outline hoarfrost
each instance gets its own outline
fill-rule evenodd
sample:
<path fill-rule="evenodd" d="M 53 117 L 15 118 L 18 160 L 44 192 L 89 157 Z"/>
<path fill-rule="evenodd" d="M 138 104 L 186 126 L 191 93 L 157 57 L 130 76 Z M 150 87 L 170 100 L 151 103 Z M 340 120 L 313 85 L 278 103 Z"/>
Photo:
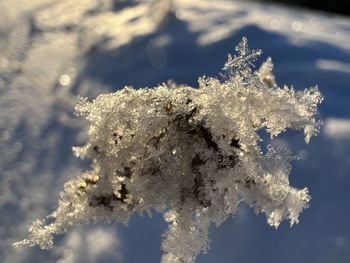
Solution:
<path fill-rule="evenodd" d="M 315 117 L 317 106 L 323 99 L 316 87 L 301 92 L 287 87 L 279 88 L 272 73 L 273 65 L 270 58 L 257 70 L 253 71 L 253 63 L 262 52 L 258 50 L 249 51 L 245 37 L 237 47 L 238 55 L 230 55 L 224 69 L 223 79 L 205 77 L 199 78 L 199 88 L 172 84 L 164 84 L 151 89 L 135 89 L 128 87 L 111 94 L 102 94 L 91 102 L 83 97 L 76 106 L 76 113 L 89 121 L 89 137 L 85 146 L 72 148 L 78 157 L 92 159 L 92 169 L 65 184 L 57 209 L 51 216 L 54 220 L 46 225 L 45 221 L 35 220 L 29 228 L 29 238 L 14 245 L 38 245 L 44 249 L 52 247 L 54 234 L 63 233 L 76 224 L 99 221 L 115 221 L 127 224 L 132 213 L 150 213 L 151 209 L 162 213 L 169 226 L 162 244 L 163 253 L 162 262 L 194 262 L 200 252 L 204 252 L 209 248 L 208 229 L 213 222 L 217 227 L 229 217 L 235 215 L 239 202 L 245 202 L 259 212 L 266 214 L 268 224 L 277 228 L 282 220 L 289 220 L 291 225 L 298 223 L 299 214 L 307 207 L 310 199 L 307 189 L 297 189 L 289 185 L 288 176 L 291 169 L 290 161 L 294 158 L 289 149 L 268 147 L 267 153 L 263 154 L 258 144 L 261 139 L 257 132 L 264 129 L 273 137 L 288 129 L 304 130 L 306 141 L 318 132 L 320 123 Z"/>

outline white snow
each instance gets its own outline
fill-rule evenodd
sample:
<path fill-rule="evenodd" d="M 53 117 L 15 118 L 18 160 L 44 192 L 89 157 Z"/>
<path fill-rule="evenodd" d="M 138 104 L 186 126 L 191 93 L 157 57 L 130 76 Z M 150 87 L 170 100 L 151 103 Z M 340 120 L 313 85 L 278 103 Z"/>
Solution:
<path fill-rule="evenodd" d="M 340 140 L 349 139 L 350 137 L 350 119 L 329 118 L 328 118 L 325 121 L 324 127 L 324 131 L 325 135 L 331 138 L 336 140 Z"/>
<path fill-rule="evenodd" d="M 29 262 L 57 262 L 63 255 L 31 249 L 14 249 L 11 244 L 25 235 L 26 225 L 35 218 L 42 217 L 52 211 L 64 182 L 76 176 L 90 164 L 79 162 L 71 153 L 71 146 L 82 144 L 86 138 L 83 123 L 73 116 L 73 107 L 77 100 L 77 95 L 95 97 L 99 94 L 119 89 L 125 85 L 150 86 L 172 79 L 179 83 L 194 84 L 200 74 L 215 75 L 225 60 L 226 55 L 245 34 L 253 47 L 263 49 L 266 57 L 271 56 L 276 66 L 275 75 L 279 84 L 287 83 L 300 89 L 317 84 L 326 98 L 319 113 L 325 124 L 321 134 L 306 147 L 301 137 L 293 134 L 287 136 L 294 153 L 307 152 L 308 160 L 295 162 L 291 177 L 301 186 L 308 186 L 313 197 L 309 209 L 303 214 L 299 225 L 290 229 L 283 226 L 277 231 L 267 229 L 263 218 L 256 217 L 243 206 L 238 216 L 218 229 L 213 229 L 211 249 L 207 255 L 199 258 L 197 262 L 346 262 L 350 260 L 349 199 L 350 144 L 348 138 L 350 114 L 349 68 L 350 62 L 350 19 L 346 17 L 262 4 L 228 1 L 194 1 L 178 0 L 173 3 L 175 16 L 169 19 L 168 24 L 160 19 L 152 19 L 153 14 L 144 3 L 117 11 L 112 11 L 113 1 L 51 0 L 13 0 L 0 2 L 0 229 L 0 257 L 4 263 Z M 147 218 L 135 218 L 128 230 L 118 224 L 116 238 L 122 245 L 123 262 L 160 262 L 159 237 L 165 226 L 159 218 L 155 223 Z M 57 8 L 71 5 L 80 6 L 57 15 Z M 104 252 L 107 262 L 113 261 L 115 248 Z M 152 57 L 159 49 L 163 55 L 158 60 Z M 56 241 L 63 248 L 68 236 Z M 84 227 L 81 235 L 87 235 L 90 230 Z M 160 14 L 166 13 L 166 7 Z"/>

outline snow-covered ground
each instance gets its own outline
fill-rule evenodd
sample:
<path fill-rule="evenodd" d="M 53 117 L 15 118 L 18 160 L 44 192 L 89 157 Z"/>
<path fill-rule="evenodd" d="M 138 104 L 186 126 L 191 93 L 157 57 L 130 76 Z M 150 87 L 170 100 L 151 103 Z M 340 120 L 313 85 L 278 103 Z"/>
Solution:
<path fill-rule="evenodd" d="M 166 226 L 161 216 L 156 214 L 151 218 L 134 216 L 129 227 L 109 225 L 81 226 L 58 238 L 54 249 L 45 252 L 35 248 L 13 248 L 10 244 L 24 237 L 27 231 L 26 225 L 36 218 L 41 218 L 54 210 L 59 192 L 67 179 L 74 177 L 90 165 L 72 156 L 71 146 L 82 144 L 86 137 L 84 123 L 73 116 L 73 107 L 79 94 L 92 98 L 101 93 L 114 91 L 126 85 L 137 87 L 151 87 L 170 79 L 195 86 L 199 75 L 216 76 L 222 67 L 227 55 L 244 35 L 248 37 L 251 48 L 260 48 L 264 51 L 263 60 L 270 55 L 274 63 L 278 83 L 290 85 L 300 89 L 317 84 L 325 97 L 319 113 L 324 122 L 322 132 L 306 146 L 300 134 L 289 133 L 272 143 L 288 145 L 303 160 L 295 161 L 291 176 L 292 185 L 309 188 L 312 196 L 310 207 L 301 216 L 299 225 L 290 228 L 285 222 L 277 231 L 268 226 L 264 217 L 243 206 L 236 217 L 211 231 L 211 251 L 199 257 L 198 262 L 350 262 L 350 151 L 350 19 L 296 9 L 288 9 L 271 5 L 226 1 L 174 1 L 172 12 L 167 14 L 167 1 L 150 6 L 147 2 L 127 6 L 124 1 L 80 0 L 28 0 L 0 1 L 0 238 L 0 257 L 4 263 L 29 262 L 55 262 L 59 263 L 78 262 L 159 262 L 161 234 Z"/>

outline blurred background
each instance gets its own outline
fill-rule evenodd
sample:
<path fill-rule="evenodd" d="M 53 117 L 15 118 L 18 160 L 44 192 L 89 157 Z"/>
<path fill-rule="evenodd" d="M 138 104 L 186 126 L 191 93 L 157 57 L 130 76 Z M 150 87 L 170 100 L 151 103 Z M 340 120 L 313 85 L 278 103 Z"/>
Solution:
<path fill-rule="evenodd" d="M 325 11 L 329 13 L 337 13 L 346 15 L 350 15 L 350 1 L 348 0 L 320 0 L 316 1 L 312 0 L 257 0 L 255 1 L 265 2 L 269 2 L 283 4 L 294 6 L 298 6 L 305 7 L 311 9 L 320 10 Z"/>
<path fill-rule="evenodd" d="M 94 98 L 99 94 L 116 91 L 127 85 L 137 87 L 151 87 L 169 80 L 196 86 L 198 77 L 204 75 L 217 77 L 228 55 L 243 36 L 248 38 L 251 48 L 261 48 L 264 52 L 258 66 L 268 57 L 272 57 L 278 84 L 303 89 L 317 84 L 325 97 L 318 113 L 325 123 L 319 135 L 306 146 L 302 134 L 290 132 L 273 140 L 265 137 L 262 147 L 269 143 L 289 146 L 301 158 L 293 163 L 290 181 L 295 187 L 308 187 L 312 196 L 310 207 L 302 214 L 298 225 L 290 228 L 285 221 L 277 231 L 268 226 L 264 215 L 255 215 L 251 209 L 242 204 L 237 215 L 219 227 L 211 229 L 211 248 L 207 254 L 199 257 L 197 262 L 204 263 L 262 262 L 279 263 L 300 262 L 337 263 L 350 262 L 350 86 L 350 33 L 349 2 L 344 0 L 294 1 L 226 1 L 200 0 L 196 1 L 176 0 L 143 1 L 111 0 L 0 0 L 0 260 L 5 263 L 30 262 L 82 263 L 95 262 L 155 263 L 160 261 L 161 254 L 160 243 L 166 227 L 161 215 L 154 213 L 153 218 L 134 216 L 128 226 L 100 224 L 76 227 L 67 233 L 56 238 L 54 249 L 43 251 L 37 248 L 13 248 L 10 244 L 25 237 L 27 233 L 26 225 L 36 218 L 43 218 L 54 210 L 64 183 L 89 168 L 89 162 L 79 160 L 73 156 L 70 147 L 83 144 L 86 138 L 86 123 L 74 116 L 73 109 L 79 95 Z"/>

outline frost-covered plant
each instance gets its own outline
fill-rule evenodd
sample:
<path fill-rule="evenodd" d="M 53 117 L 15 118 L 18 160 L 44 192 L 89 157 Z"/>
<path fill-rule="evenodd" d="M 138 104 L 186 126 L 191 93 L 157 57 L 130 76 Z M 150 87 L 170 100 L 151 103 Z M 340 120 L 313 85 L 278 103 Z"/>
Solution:
<path fill-rule="evenodd" d="M 38 245 L 45 250 L 53 246 L 53 234 L 65 232 L 68 228 L 81 223 L 100 221 L 115 221 L 127 224 L 132 213 L 150 213 L 152 208 L 162 213 L 169 226 L 162 244 L 163 253 L 162 262 L 194 262 L 198 254 L 208 248 L 208 229 L 213 222 L 217 227 L 229 217 L 235 215 L 239 203 L 243 201 L 254 208 L 256 212 L 262 212 L 266 214 L 268 224 L 277 228 L 283 219 L 288 219 L 291 225 L 298 223 L 299 214 L 306 208 L 310 197 L 306 188 L 300 190 L 289 186 L 288 175 L 291 168 L 290 161 L 294 158 L 288 149 L 277 149 L 269 146 L 267 153 L 263 154 L 258 144 L 261 139 L 257 132 L 263 128 L 273 137 L 288 129 L 304 130 L 306 142 L 319 130 L 320 122 L 315 119 L 318 104 L 323 100 L 317 88 L 299 91 L 286 87 L 277 87 L 272 71 L 272 63 L 269 58 L 258 70 L 253 71 L 253 62 L 259 57 L 261 50 L 248 50 L 247 41 L 245 37 L 236 48 L 238 55 L 229 55 L 220 78 L 203 77 L 199 79 L 199 88 L 173 84 L 163 85 L 150 89 L 135 89 L 128 87 L 114 93 L 101 95 L 91 102 L 82 98 L 76 107 L 77 115 L 85 117 L 89 123 L 89 137 L 85 146 L 73 148 L 78 157 L 92 159 L 92 169 L 65 184 L 57 209 L 52 215 L 53 222 L 45 224 L 45 221 L 36 220 L 29 226 L 29 238 L 14 245 Z"/>

